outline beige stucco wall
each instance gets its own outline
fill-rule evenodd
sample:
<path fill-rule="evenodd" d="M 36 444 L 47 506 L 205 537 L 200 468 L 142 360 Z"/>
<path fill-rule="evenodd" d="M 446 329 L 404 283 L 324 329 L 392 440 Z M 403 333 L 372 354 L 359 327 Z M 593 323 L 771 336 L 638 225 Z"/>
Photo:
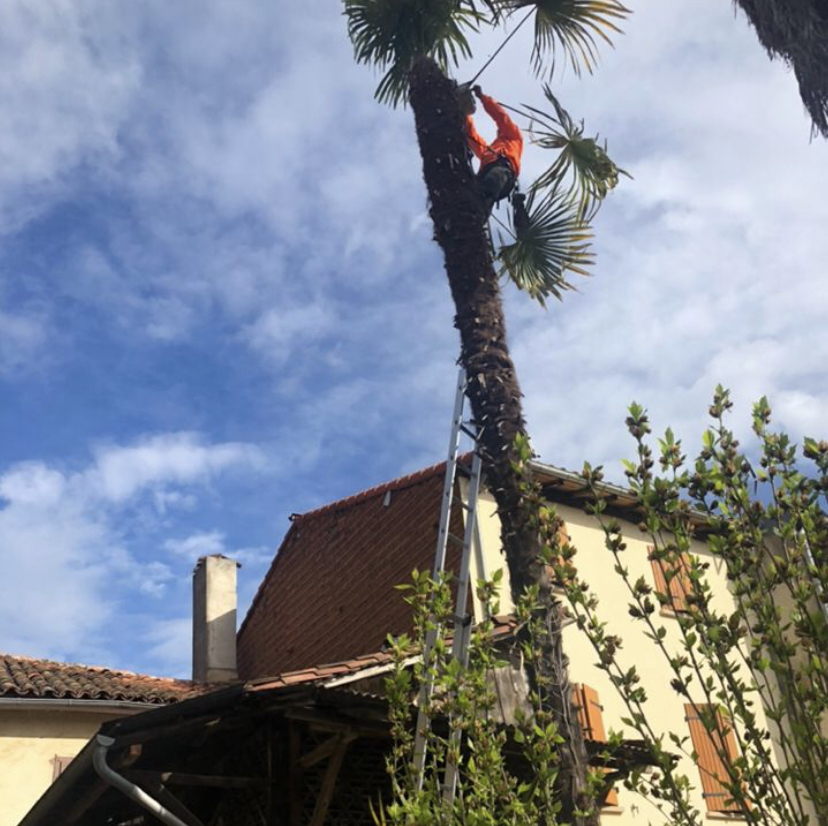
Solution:
<path fill-rule="evenodd" d="M 36 801 L 52 783 L 55 757 L 75 756 L 86 744 L 104 722 L 124 715 L 124 711 L 106 713 L 84 710 L 28 710 L 19 706 L 8 709 L 0 708 L 0 826 L 16 826 Z"/>
<path fill-rule="evenodd" d="M 635 665 L 648 695 L 649 718 L 664 732 L 672 731 L 682 736 L 690 736 L 684 714 L 683 701 L 670 686 L 672 674 L 665 659 L 642 633 L 643 624 L 632 619 L 628 612 L 629 599 L 622 579 L 613 571 L 614 559 L 604 544 L 604 535 L 596 519 L 575 508 L 559 505 L 556 510 L 565 523 L 571 542 L 579 550 L 574 564 L 599 598 L 599 615 L 624 642 L 618 658 L 624 667 Z M 588 640 L 573 624 L 566 628 L 564 634 L 565 650 L 571 661 L 571 680 L 588 684 L 598 692 L 606 729 L 627 733 L 620 719 L 629 714 L 605 672 L 595 666 L 596 655 Z M 488 577 L 498 568 L 504 569 L 504 583 L 499 611 L 504 614 L 511 611 L 508 576 L 499 535 L 500 529 L 494 501 L 488 493 L 481 492 L 478 510 L 483 559 Z M 618 788 L 619 809 L 602 817 L 605 824 L 666 823 L 651 803 L 624 788 Z M 623 554 L 633 582 L 641 575 L 654 586 L 647 538 L 633 523 L 621 521 L 622 529 L 627 548 Z M 707 573 L 713 592 L 713 605 L 717 610 L 732 611 L 734 604 L 721 562 L 713 559 L 703 543 L 695 542 L 691 552 L 711 563 Z M 687 758 L 682 758 L 681 770 L 697 788 L 693 793 L 693 803 L 703 814 L 707 810 L 702 796 L 698 768 Z M 679 629 L 674 616 L 658 616 L 668 633 L 667 642 L 679 640 Z M 707 819 L 711 822 L 723 816 L 707 814 Z M 473 564 L 473 577 L 481 576 L 477 566 Z M 764 716 L 759 709 L 760 722 L 764 722 Z"/>

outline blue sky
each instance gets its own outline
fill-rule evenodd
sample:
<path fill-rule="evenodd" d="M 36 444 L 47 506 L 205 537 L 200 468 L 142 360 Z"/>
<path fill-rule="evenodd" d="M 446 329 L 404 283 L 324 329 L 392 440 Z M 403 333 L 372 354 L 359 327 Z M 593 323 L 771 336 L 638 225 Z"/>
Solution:
<path fill-rule="evenodd" d="M 0 614 L 0 650 L 170 674 L 189 673 L 189 575 L 199 554 L 222 551 L 241 559 L 240 596 L 245 609 L 288 525 L 287 517 L 444 457 L 458 346 L 441 261 L 431 238 L 410 112 L 385 110 L 371 99 L 377 76 L 353 63 L 338 4 L 213 0 L 130 3 L 95 0 L 4 0 L 0 42 L 0 426 L 0 547 L 6 578 Z M 614 479 L 630 446 L 623 427 L 626 404 L 634 398 L 650 408 L 656 428 L 672 425 L 691 447 L 697 444 L 712 389 L 719 381 L 734 389 L 736 430 L 746 435 L 750 401 L 768 393 L 779 424 L 795 435 L 825 435 L 828 289 L 825 284 L 828 147 L 812 141 L 793 78 L 783 65 L 769 62 L 743 19 L 726 0 L 639 0 L 614 51 L 605 50 L 597 75 L 579 80 L 569 71 L 552 84 L 566 107 L 609 141 L 612 156 L 633 174 L 608 200 L 598 221 L 596 275 L 546 312 L 506 287 L 508 322 L 535 447 L 545 461 L 577 469 L 585 459 L 605 464 Z M 511 104 L 540 102 L 539 85 L 528 70 L 528 40 L 521 31 L 481 79 L 485 90 Z M 546 164 L 542 149 L 528 147 L 524 163 L 526 181 Z M 469 76 L 498 43 L 489 36 L 477 40 Z"/>

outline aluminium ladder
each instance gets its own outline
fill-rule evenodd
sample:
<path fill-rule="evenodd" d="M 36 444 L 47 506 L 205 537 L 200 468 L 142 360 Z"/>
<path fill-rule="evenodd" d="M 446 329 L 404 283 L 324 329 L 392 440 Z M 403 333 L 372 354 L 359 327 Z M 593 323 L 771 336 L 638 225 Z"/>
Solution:
<path fill-rule="evenodd" d="M 468 609 L 471 555 L 474 550 L 479 576 L 485 578 L 485 572 L 477 516 L 477 510 L 481 471 L 481 462 L 478 447 L 479 432 L 475 422 L 463 419 L 467 385 L 466 372 L 461 368 L 458 377 L 449 448 L 443 487 L 440 522 L 432 577 L 436 580 L 445 569 L 448 541 L 452 540 L 462 545 L 462 549 L 457 588 L 457 601 L 455 609 L 452 655 L 464 668 L 468 663 L 468 658 L 472 619 Z M 423 680 L 418 697 L 418 711 L 414 747 L 414 765 L 418 790 L 423 787 L 426 757 L 426 733 L 431 724 L 427 709 L 433 693 L 433 676 L 430 672 L 430 658 L 441 629 L 435 626 L 427 634 L 423 654 Z M 461 505 L 466 513 L 464 534 L 461 539 L 450 532 L 449 528 L 462 435 L 468 436 L 474 443 L 469 479 L 467 502 Z M 454 798 L 457 776 L 457 766 L 450 762 L 446 766 L 442 790 L 444 800 L 450 804 Z M 452 729 L 450 736 L 451 746 L 459 745 L 460 729 Z"/>

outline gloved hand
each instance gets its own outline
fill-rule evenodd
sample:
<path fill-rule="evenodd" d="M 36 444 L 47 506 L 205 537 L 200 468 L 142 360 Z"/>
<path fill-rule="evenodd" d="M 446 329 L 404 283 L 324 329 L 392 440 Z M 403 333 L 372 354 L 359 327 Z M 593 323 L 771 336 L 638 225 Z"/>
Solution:
<path fill-rule="evenodd" d="M 483 95 L 482 90 L 480 85 L 475 85 L 471 88 L 476 97 L 480 98 Z"/>

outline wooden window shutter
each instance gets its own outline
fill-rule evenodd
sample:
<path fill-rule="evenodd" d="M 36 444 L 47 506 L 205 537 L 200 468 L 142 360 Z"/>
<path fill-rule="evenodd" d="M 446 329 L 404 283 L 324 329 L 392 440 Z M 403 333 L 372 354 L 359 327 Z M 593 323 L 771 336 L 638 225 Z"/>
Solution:
<path fill-rule="evenodd" d="M 652 555 L 653 549 L 651 546 L 649 550 L 656 591 L 669 599 L 667 606 L 676 612 L 684 612 L 688 610 L 687 596 L 692 592 L 692 588 L 689 573 L 691 565 L 689 557 L 683 553 L 678 563 L 674 563 L 672 569 L 678 569 L 676 573 L 671 579 L 668 586 L 665 573 L 671 569 L 671 565 L 668 561 L 655 559 Z"/>
<path fill-rule="evenodd" d="M 60 775 L 64 772 L 73 759 L 71 756 L 61 756 L 55 755 L 52 761 L 53 765 L 53 773 L 52 782 L 56 781 Z"/>
<path fill-rule="evenodd" d="M 710 732 L 706 729 L 697 709 L 711 709 L 711 706 L 695 706 L 691 704 L 685 704 L 685 713 L 689 728 L 694 750 L 698 756 L 698 764 L 702 785 L 703 795 L 708 811 L 715 812 L 737 812 L 742 810 L 736 803 L 727 804 L 732 795 L 719 780 L 729 780 L 727 768 L 719 752 L 723 753 L 729 760 L 736 759 L 738 752 L 734 733 L 731 727 L 724 738 L 717 732 Z M 715 710 L 718 726 L 724 727 L 724 721 L 719 711 Z"/>
<path fill-rule="evenodd" d="M 573 701 L 577 709 L 578 717 L 585 739 L 597 742 L 607 742 L 606 732 L 603 724 L 602 709 L 597 692 L 591 687 L 585 684 L 574 684 L 573 689 Z M 619 801 L 615 788 L 610 788 L 603 805 L 608 806 L 617 806 Z"/>

